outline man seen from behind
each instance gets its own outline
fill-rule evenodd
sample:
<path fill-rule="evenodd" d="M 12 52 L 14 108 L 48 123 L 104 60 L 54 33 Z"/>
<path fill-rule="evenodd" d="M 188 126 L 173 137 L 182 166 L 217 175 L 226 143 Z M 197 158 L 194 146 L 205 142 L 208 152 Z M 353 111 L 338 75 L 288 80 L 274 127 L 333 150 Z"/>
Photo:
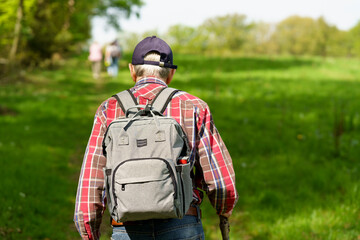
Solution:
<path fill-rule="evenodd" d="M 112 221 L 113 231 L 112 239 L 204 239 L 204 233 L 201 221 L 200 205 L 203 199 L 203 193 L 205 192 L 216 212 L 222 219 L 230 217 L 238 198 L 237 192 L 235 188 L 235 173 L 230 155 L 219 133 L 214 124 L 209 107 L 204 101 L 184 91 L 180 91 L 175 94 L 165 110 L 164 115 L 174 118 L 181 126 L 186 134 L 189 142 L 190 152 L 189 161 L 193 169 L 193 201 L 186 215 L 181 219 L 155 219 L 127 222 L 118 222 Z M 103 169 L 106 165 L 107 160 L 103 153 L 102 143 L 109 124 L 114 120 L 125 115 L 116 99 L 112 97 L 102 103 L 95 114 L 94 123 L 83 161 L 82 168 L 80 174 L 76 200 L 74 221 L 82 239 L 99 239 L 101 234 L 99 230 L 106 204 L 106 198 Z M 173 64 L 173 55 L 171 49 L 165 41 L 154 36 L 145 38 L 136 47 L 133 53 L 132 62 L 129 66 L 131 77 L 136 84 L 130 90 L 140 105 L 146 105 L 152 102 L 156 96 L 163 88 L 167 88 L 174 76 L 177 66 Z M 105 219 L 105 224 L 109 223 Z"/>

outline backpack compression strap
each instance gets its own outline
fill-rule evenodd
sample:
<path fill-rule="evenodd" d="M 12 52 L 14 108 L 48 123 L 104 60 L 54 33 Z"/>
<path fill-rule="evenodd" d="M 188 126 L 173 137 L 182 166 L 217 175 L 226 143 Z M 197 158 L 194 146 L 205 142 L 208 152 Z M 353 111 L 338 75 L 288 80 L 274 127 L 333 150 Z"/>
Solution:
<path fill-rule="evenodd" d="M 138 104 L 135 97 L 134 96 L 131 92 L 130 90 L 125 90 L 115 95 L 113 95 L 119 104 L 123 112 L 126 113 L 126 109 L 127 110 L 131 107 L 137 106 Z"/>
<path fill-rule="evenodd" d="M 158 94 L 153 101 L 152 105 L 155 110 L 162 114 L 165 110 L 167 106 L 172 99 L 173 97 L 179 90 L 177 89 L 166 87 L 167 88 L 163 88 Z"/>

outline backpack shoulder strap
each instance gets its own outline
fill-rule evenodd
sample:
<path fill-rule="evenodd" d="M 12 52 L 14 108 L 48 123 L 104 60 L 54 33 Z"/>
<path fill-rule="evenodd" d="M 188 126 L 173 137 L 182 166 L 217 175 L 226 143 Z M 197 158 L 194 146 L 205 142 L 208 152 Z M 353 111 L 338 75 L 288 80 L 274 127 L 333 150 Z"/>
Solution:
<path fill-rule="evenodd" d="M 180 90 L 172 88 L 166 87 L 167 88 L 163 88 L 157 95 L 153 101 L 152 105 L 155 110 L 162 114 L 165 110 L 167 106 L 175 94 L 180 91 Z"/>
<path fill-rule="evenodd" d="M 131 107 L 137 106 L 138 104 L 135 97 L 134 96 L 129 89 L 127 90 L 125 90 L 115 95 L 113 95 L 119 104 L 123 112 L 126 113 L 126 109 L 127 110 Z"/>

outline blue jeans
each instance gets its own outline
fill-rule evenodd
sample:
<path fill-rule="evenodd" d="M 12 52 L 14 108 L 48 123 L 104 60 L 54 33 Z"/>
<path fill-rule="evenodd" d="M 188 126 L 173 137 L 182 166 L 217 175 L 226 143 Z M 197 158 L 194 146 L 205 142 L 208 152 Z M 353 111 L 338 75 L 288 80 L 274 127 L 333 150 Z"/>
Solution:
<path fill-rule="evenodd" d="M 110 66 L 108 66 L 107 71 L 110 76 L 115 77 L 118 75 L 118 61 L 119 59 L 115 57 L 112 57 L 112 60 Z"/>
<path fill-rule="evenodd" d="M 112 240 L 186 240 L 201 240 L 205 239 L 202 225 L 201 220 L 194 216 L 190 216 L 186 215 L 183 219 L 150 220 L 142 221 L 133 225 L 125 226 L 114 226 L 113 229 Z"/>

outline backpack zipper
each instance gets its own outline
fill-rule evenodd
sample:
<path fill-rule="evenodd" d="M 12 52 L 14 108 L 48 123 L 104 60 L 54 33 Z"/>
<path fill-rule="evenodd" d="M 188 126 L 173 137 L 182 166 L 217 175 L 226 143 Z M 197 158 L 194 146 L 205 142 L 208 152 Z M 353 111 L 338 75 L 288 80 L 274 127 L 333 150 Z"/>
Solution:
<path fill-rule="evenodd" d="M 177 185 L 175 175 L 173 170 L 171 167 L 169 162 L 162 158 L 137 158 L 135 159 L 129 159 L 122 162 L 114 169 L 112 179 L 112 192 L 115 203 L 116 203 L 114 207 L 118 206 L 117 205 L 117 199 L 115 193 L 115 176 L 116 172 L 120 166 L 127 162 L 136 161 L 147 160 L 151 160 L 155 159 L 160 160 L 166 163 L 168 169 L 171 177 L 174 188 L 174 199 L 178 198 L 177 197 Z M 122 191 L 126 190 L 125 189 L 125 184 L 122 184 Z"/>
<path fill-rule="evenodd" d="M 182 196 L 183 200 L 182 203 L 183 201 L 183 213 L 185 216 L 185 197 L 184 186 L 182 177 L 180 177 L 181 181 Z"/>

